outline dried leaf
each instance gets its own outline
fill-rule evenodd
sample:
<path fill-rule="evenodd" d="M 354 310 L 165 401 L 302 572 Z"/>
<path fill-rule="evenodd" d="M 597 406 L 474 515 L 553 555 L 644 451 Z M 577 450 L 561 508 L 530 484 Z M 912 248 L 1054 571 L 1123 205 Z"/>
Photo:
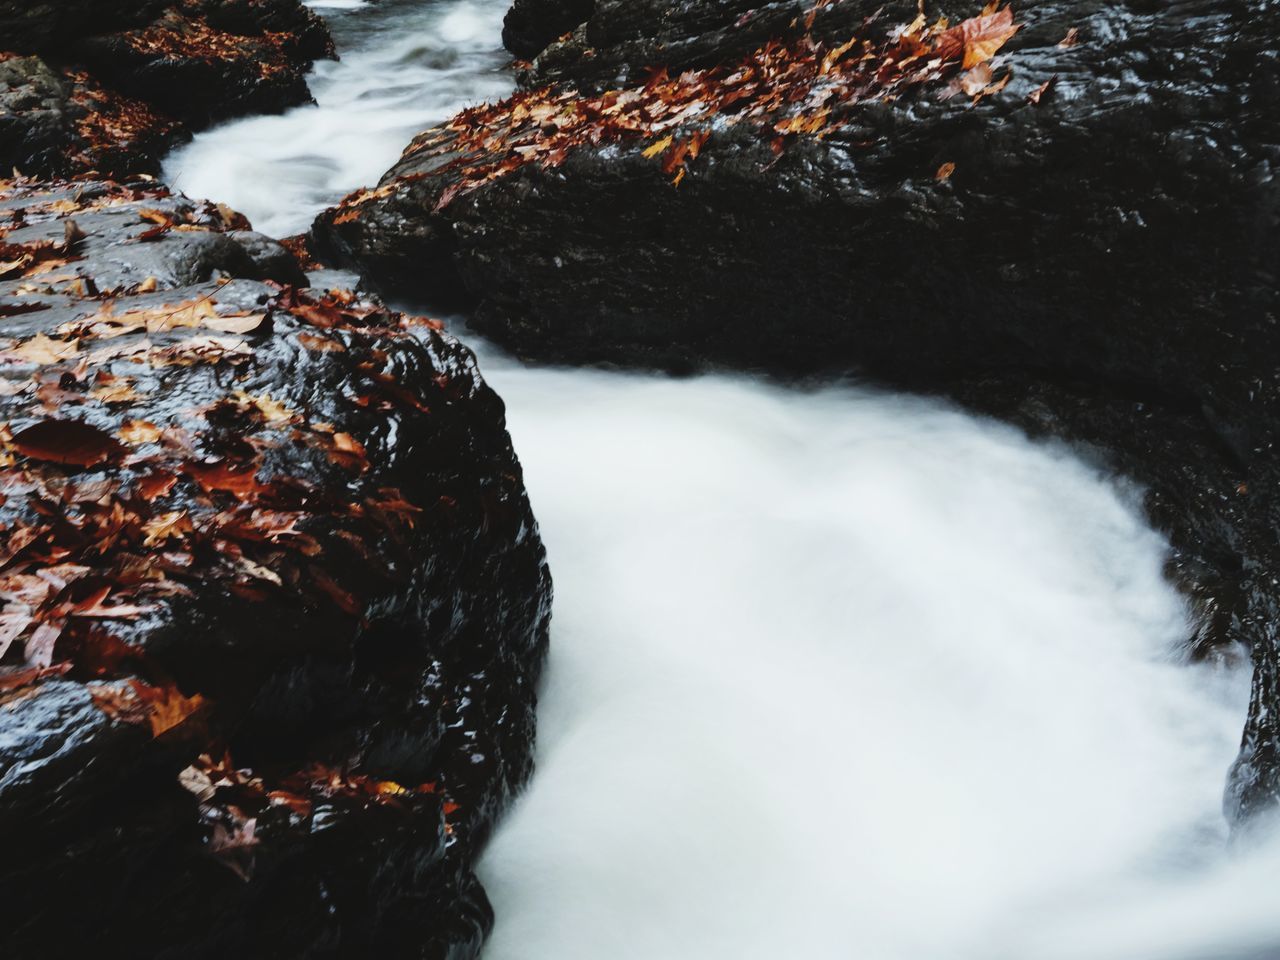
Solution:
<path fill-rule="evenodd" d="M 1048 80 L 1039 86 L 1028 95 L 1027 99 L 1031 104 L 1038 105 L 1041 101 L 1045 94 L 1049 92 L 1056 82 L 1058 76 L 1055 74 Z"/>
<path fill-rule="evenodd" d="M 69 466 L 86 468 L 121 456 L 126 448 L 109 434 L 98 428 L 77 420 L 46 419 L 26 428 L 13 436 L 12 444 L 18 452 L 30 458 Z"/>
<path fill-rule="evenodd" d="M 140 445 L 158 442 L 162 434 L 161 428 L 152 422 L 143 420 L 129 420 L 124 423 L 117 433 L 120 438 L 131 445 Z"/>
<path fill-rule="evenodd" d="M 671 144 L 673 140 L 673 136 L 669 135 L 664 137 L 652 144 L 642 152 L 642 156 L 647 159 L 654 157 L 666 150 Z"/>
<path fill-rule="evenodd" d="M 79 344 L 75 341 L 54 340 L 43 333 L 38 333 L 31 338 L 5 351 L 5 356 L 25 362 L 43 365 L 58 363 L 74 358 L 79 352 Z"/>
<path fill-rule="evenodd" d="M 946 181 L 953 175 L 957 165 L 953 162 L 944 162 L 938 169 L 935 175 L 935 180 L 942 182 Z"/>

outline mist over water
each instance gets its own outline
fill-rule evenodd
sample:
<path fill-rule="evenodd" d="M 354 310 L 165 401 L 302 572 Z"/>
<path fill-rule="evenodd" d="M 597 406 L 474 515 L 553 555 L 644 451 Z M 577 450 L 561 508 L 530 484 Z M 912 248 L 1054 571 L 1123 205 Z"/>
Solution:
<path fill-rule="evenodd" d="M 1280 841 L 1266 827 L 1231 842 L 1221 814 L 1222 783 L 1237 747 L 1248 697 L 1248 667 L 1181 662 L 1188 612 L 1160 572 L 1167 545 L 1141 521 L 1136 493 L 1068 453 L 933 402 L 859 389 L 789 390 L 726 376 L 683 379 L 523 367 L 482 343 L 482 367 L 503 398 L 557 583 L 552 649 L 540 710 L 538 774 L 499 830 L 479 869 L 499 916 L 487 960 L 1275 960 L 1280 957 Z M 497 37 L 508 0 L 313 0 L 331 21 L 344 60 L 320 65 L 311 83 L 319 105 L 223 125 L 171 156 L 166 172 L 181 190 L 231 203 L 277 236 L 305 229 L 317 212 L 353 188 L 374 183 L 420 127 L 512 87 Z"/>

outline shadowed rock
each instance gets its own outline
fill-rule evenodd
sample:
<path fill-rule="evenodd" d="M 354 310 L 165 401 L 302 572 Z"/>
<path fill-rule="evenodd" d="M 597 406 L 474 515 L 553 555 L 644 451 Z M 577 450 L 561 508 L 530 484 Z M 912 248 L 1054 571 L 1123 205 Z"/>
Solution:
<path fill-rule="evenodd" d="M 185 0 L 172 4 L 130 3 L 34 5 L 0 2 L 0 165 L 40 176 L 93 175 L 118 178 L 158 171 L 161 157 L 173 144 L 212 122 L 248 112 L 276 112 L 310 100 L 305 77 L 313 60 L 334 54 L 325 23 L 298 0 Z"/>
<path fill-rule="evenodd" d="M 290 255 L 226 208 L 190 201 L 153 185 L 0 183 L 0 407 L 0 465 L 5 473 L 0 523 L 0 832 L 7 846 L 0 893 L 9 913 L 0 940 L 5 956 L 71 955 L 125 942 L 140 957 L 365 955 L 474 956 L 492 918 L 470 865 L 499 811 L 530 772 L 536 679 L 546 645 L 551 583 L 498 399 L 478 375 L 472 355 L 433 321 L 399 315 L 366 298 L 287 287 L 302 278 Z"/>

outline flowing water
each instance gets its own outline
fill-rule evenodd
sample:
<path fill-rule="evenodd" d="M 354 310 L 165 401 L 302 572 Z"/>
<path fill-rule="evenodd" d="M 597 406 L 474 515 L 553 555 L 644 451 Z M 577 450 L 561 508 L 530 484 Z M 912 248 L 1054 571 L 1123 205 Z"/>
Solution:
<path fill-rule="evenodd" d="M 480 868 L 498 914 L 489 960 L 826 960 L 1265 960 L 1280 957 L 1280 843 L 1261 832 L 1230 843 L 1220 810 L 1223 779 L 1237 745 L 1248 693 L 1246 669 L 1180 662 L 1187 612 L 1160 573 L 1166 545 L 1141 522 L 1135 493 L 1067 453 L 936 403 L 849 387 L 800 392 L 722 376 L 686 379 L 526 368 L 486 346 L 481 363 L 508 405 L 510 426 L 547 544 L 557 585 L 552 651 L 540 712 L 538 775 L 498 832 Z M 374 182 L 420 126 L 511 88 L 497 37 L 506 0 L 315 2 L 331 18 L 344 60 L 320 65 L 312 84 L 319 104 L 206 132 L 171 158 L 167 173 L 186 192 L 232 203 L 269 233 L 293 233 L 348 189 Z"/>

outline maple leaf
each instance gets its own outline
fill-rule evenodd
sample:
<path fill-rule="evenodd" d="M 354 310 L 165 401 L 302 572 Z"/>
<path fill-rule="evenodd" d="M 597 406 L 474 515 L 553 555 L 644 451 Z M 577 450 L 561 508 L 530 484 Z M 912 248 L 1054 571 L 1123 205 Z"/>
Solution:
<path fill-rule="evenodd" d="M 184 723 L 207 705 L 208 701 L 198 693 L 188 698 L 173 684 L 157 687 L 132 679 L 128 681 L 138 699 L 146 709 L 146 719 L 151 728 L 153 737 L 157 737 Z"/>
<path fill-rule="evenodd" d="M 46 419 L 24 429 L 13 436 L 12 444 L 18 452 L 30 458 L 69 466 L 86 468 L 121 456 L 126 449 L 122 444 L 105 431 L 78 420 Z"/>
<path fill-rule="evenodd" d="M 172 511 L 152 518 L 142 525 L 142 531 L 146 535 L 144 546 L 155 546 L 172 539 L 179 539 L 193 532 L 194 528 L 188 514 L 183 511 Z"/>

